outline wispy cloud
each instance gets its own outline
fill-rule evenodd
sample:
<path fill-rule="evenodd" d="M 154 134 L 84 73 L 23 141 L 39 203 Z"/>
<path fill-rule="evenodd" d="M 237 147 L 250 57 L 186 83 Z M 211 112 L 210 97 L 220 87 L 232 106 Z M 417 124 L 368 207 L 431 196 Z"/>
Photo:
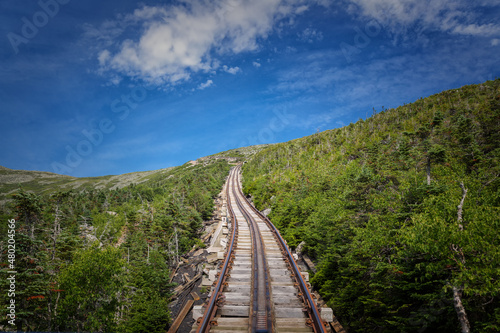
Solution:
<path fill-rule="evenodd" d="M 200 84 L 198 87 L 199 90 L 203 90 L 213 85 L 214 84 L 213 80 L 209 80 L 211 79 L 207 80 L 207 82 Z"/>
<path fill-rule="evenodd" d="M 464 35 L 479 36 L 489 37 L 490 36 L 496 36 L 500 35 L 500 25 L 489 23 L 491 24 L 477 25 L 479 24 L 458 25 L 454 27 L 452 32 L 458 34 Z"/>
<path fill-rule="evenodd" d="M 225 65 L 223 67 L 223 71 L 227 72 L 227 73 L 235 75 L 236 74 L 240 72 L 242 70 L 238 67 L 229 67 Z"/>
<path fill-rule="evenodd" d="M 300 41 L 305 42 L 312 43 L 323 40 L 324 36 L 323 36 L 322 32 L 312 28 L 306 28 L 305 30 L 301 32 L 298 36 Z"/>
<path fill-rule="evenodd" d="M 303 114 L 296 117 L 298 121 L 294 121 L 291 126 L 303 129 L 314 130 L 314 131 L 324 129 L 331 127 L 332 121 L 342 116 L 343 114 L 331 111 L 331 112 L 318 113 L 310 114 Z"/>
<path fill-rule="evenodd" d="M 439 31 L 453 34 L 481 36 L 488 37 L 500 34 L 500 26 L 497 21 L 493 22 L 489 21 L 479 21 L 480 13 L 485 7 L 499 9 L 500 5 L 499 1 L 481 1 L 473 2 L 466 0 L 457 0 L 453 1 L 443 0 L 406 0 L 402 1 L 386 0 L 341 0 L 349 7 L 348 11 L 355 15 L 376 20 L 394 34 L 399 35 L 404 34 L 410 29 L 416 29 L 422 31 Z"/>
<path fill-rule="evenodd" d="M 107 21 L 101 30 L 87 28 L 87 34 L 105 42 L 105 48 L 100 51 L 98 58 L 101 68 L 101 72 L 110 71 L 158 84 L 176 84 L 190 79 L 193 73 L 202 72 L 208 73 L 216 69 L 219 63 L 216 57 L 251 51 L 259 49 L 259 40 L 268 38 L 277 23 L 285 18 L 291 18 L 308 10 L 310 4 L 328 5 L 322 0 L 223 0 L 215 1 L 193 0 L 183 0 L 169 6 L 145 6 L 128 15 L 121 16 L 122 24 Z M 128 38 L 116 44 L 111 44 L 110 40 L 118 35 L 126 25 L 137 25 L 142 34 L 132 39 Z M 222 68 L 233 75 L 238 72 L 238 68 Z"/>
<path fill-rule="evenodd" d="M 499 61 L 494 57 L 484 57 L 480 41 L 472 41 L 468 40 L 460 42 L 454 41 L 453 46 L 442 44 L 426 54 L 395 54 L 359 62 L 352 66 L 342 66 L 342 61 L 334 62 L 342 56 L 333 52 L 320 52 L 296 55 L 294 63 L 278 73 L 276 82 L 268 87 L 269 96 L 279 96 L 289 101 L 300 103 L 294 110 L 301 114 L 306 114 L 298 121 L 305 128 L 318 127 L 323 128 L 324 124 L 331 124 L 338 120 L 346 122 L 371 114 L 373 106 L 379 111 L 382 106 L 393 107 L 411 102 L 420 97 L 429 95 L 446 89 L 457 88 L 465 82 L 479 83 L 491 78 L 491 68 Z M 332 114 L 312 112 L 308 110 L 321 103 L 332 108 Z M 344 115 L 340 119 L 339 112 Z M 482 59 L 478 63 L 475 59 Z"/>

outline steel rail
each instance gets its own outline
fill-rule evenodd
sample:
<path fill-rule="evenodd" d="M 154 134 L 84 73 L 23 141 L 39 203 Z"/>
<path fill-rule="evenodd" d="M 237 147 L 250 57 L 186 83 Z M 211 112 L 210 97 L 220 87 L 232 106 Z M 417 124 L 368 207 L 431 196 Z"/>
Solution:
<path fill-rule="evenodd" d="M 252 318 L 251 331 L 254 333 L 264 333 L 273 331 L 269 279 L 268 266 L 266 260 L 264 244 L 263 238 L 259 228 L 256 224 L 257 223 L 241 202 L 241 198 L 245 199 L 241 192 L 234 189 L 236 183 L 233 183 L 233 193 L 235 197 L 237 205 L 250 227 L 253 246 L 253 273 L 254 277 L 253 281 L 253 291 Z M 239 174 L 239 166 L 234 173 Z"/>
<path fill-rule="evenodd" d="M 296 262 L 292 254 L 285 241 L 278 230 L 270 220 L 252 205 L 244 195 L 240 187 L 237 187 L 241 195 L 255 213 L 263 219 L 274 234 L 284 254 L 286 254 L 287 258 L 301 293 L 302 293 L 303 299 L 315 333 L 323 333 L 327 332 L 320 315 L 320 312 L 311 294 Z M 239 172 L 241 168 L 240 166 L 237 170 Z"/>
<path fill-rule="evenodd" d="M 234 213 L 232 209 L 230 196 L 228 195 L 229 185 L 230 181 L 228 181 L 226 188 L 226 193 L 228 202 L 227 203 L 231 219 L 232 231 L 231 240 L 230 240 L 224 263 L 221 270 L 216 286 L 213 291 L 211 297 L 209 301 L 202 320 L 198 327 L 196 332 L 203 333 L 208 332 L 211 327 L 211 322 L 215 315 L 218 307 L 217 302 L 219 298 L 222 291 L 222 287 L 225 283 L 226 277 L 227 272 L 231 264 L 231 260 L 233 256 L 234 246 L 234 242 L 236 237 L 237 231 L 237 225 Z M 230 177 L 234 177 L 234 175 L 230 175 Z"/>
<path fill-rule="evenodd" d="M 241 169 L 241 164 L 232 170 L 226 188 L 226 192 L 228 203 L 228 208 L 232 223 L 232 233 L 225 259 L 219 277 L 207 306 L 202 320 L 196 332 L 201 333 L 209 332 L 218 308 L 217 302 L 221 296 L 226 280 L 226 276 L 231 267 L 234 254 L 236 240 L 236 236 L 238 232 L 235 214 L 232 208 L 229 190 L 231 190 L 235 198 L 237 204 L 252 230 L 252 240 L 253 244 L 257 243 L 256 238 L 258 234 L 260 237 L 260 250 L 263 251 L 263 239 L 260 231 L 256 232 L 253 228 L 260 229 L 255 224 L 255 220 L 243 205 L 242 200 L 267 224 L 276 239 L 297 283 L 304 304 L 305 304 L 314 332 L 327 332 L 316 304 L 304 280 L 289 248 L 280 233 L 270 220 L 254 207 L 243 194 L 240 185 L 236 191 L 234 187 Z M 251 328 L 254 333 L 272 332 L 273 329 L 271 312 L 270 289 L 267 275 L 265 279 L 266 291 L 266 327 L 262 327 L 262 319 L 259 324 L 258 316 L 259 308 L 255 302 L 258 302 L 255 296 L 260 291 L 254 290 L 254 298 L 252 322 Z M 260 266 L 264 268 L 263 273 L 268 275 L 265 255 L 263 255 L 263 264 L 261 261 Z M 258 276 L 258 270 L 254 270 L 254 276 Z"/>

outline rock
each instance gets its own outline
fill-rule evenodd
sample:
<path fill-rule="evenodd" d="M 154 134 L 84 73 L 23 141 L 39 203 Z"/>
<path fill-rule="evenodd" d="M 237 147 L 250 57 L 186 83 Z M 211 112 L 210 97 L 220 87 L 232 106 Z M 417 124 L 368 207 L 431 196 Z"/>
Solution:
<path fill-rule="evenodd" d="M 272 208 L 268 208 L 262 211 L 263 215 L 266 215 L 264 216 L 268 217 L 272 210 L 270 209 Z"/>
<path fill-rule="evenodd" d="M 86 239 L 89 244 L 93 244 L 96 241 L 100 242 L 99 243 L 99 248 L 103 247 L 102 246 L 102 244 L 94 235 L 90 234 L 86 234 L 85 237 Z"/>
<path fill-rule="evenodd" d="M 86 238 L 89 242 L 93 243 L 93 242 L 98 240 L 94 235 L 90 234 L 86 234 Z"/>
<path fill-rule="evenodd" d="M 295 251 L 299 256 L 302 255 L 303 251 L 303 249 L 306 244 L 303 240 L 297 247 Z"/>
<path fill-rule="evenodd" d="M 192 254 L 196 257 L 202 255 L 204 253 L 204 249 L 200 249 L 198 250 Z"/>
<path fill-rule="evenodd" d="M 203 276 L 202 279 L 201 286 L 211 286 L 213 283 L 214 282 L 210 280 L 209 277 Z"/>
<path fill-rule="evenodd" d="M 333 310 L 330 308 L 321 308 L 321 317 L 323 321 L 328 322 L 332 322 L 333 320 Z"/>
<path fill-rule="evenodd" d="M 225 239 L 221 239 L 220 242 L 220 244 L 224 250 L 226 247 L 228 242 L 227 239 L 223 238 Z"/>
<path fill-rule="evenodd" d="M 204 310 L 202 305 L 195 305 L 193 308 L 192 312 L 193 316 L 193 319 L 196 321 L 198 318 L 203 317 L 204 313 Z"/>
<path fill-rule="evenodd" d="M 217 275 L 218 271 L 216 270 L 210 270 L 208 276 L 209 276 L 209 280 L 212 282 L 213 282 L 217 279 Z"/>

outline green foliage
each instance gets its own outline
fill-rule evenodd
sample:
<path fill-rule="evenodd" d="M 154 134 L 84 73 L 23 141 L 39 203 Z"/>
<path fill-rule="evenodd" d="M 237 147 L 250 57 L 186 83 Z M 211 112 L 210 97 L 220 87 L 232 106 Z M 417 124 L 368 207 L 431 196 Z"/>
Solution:
<path fill-rule="evenodd" d="M 121 230 L 125 224 L 125 217 L 122 215 L 114 215 L 106 212 L 102 213 L 98 212 L 96 208 L 92 211 L 91 216 L 92 225 L 95 231 L 96 237 L 102 241 L 106 241 L 112 243 L 116 242 L 120 234 Z"/>
<path fill-rule="evenodd" d="M 349 126 L 266 148 L 249 160 L 244 167 L 244 192 L 252 196 L 259 209 L 271 208 L 270 217 L 292 248 L 305 241 L 305 252 L 318 262 L 318 271 L 312 278 L 312 284 L 319 290 L 343 325 L 351 332 L 457 332 L 459 325 L 453 305 L 451 287 L 460 286 L 463 290 L 463 300 L 474 332 L 486 332 L 498 329 L 500 300 L 500 237 L 499 233 L 500 193 L 500 80 L 441 93 L 405 106 L 383 112 Z M 461 181 L 468 190 L 463 207 L 462 230 L 458 223 L 457 208 L 462 198 Z"/>
<path fill-rule="evenodd" d="M 171 286 L 169 283 L 169 271 L 164 258 L 159 251 L 153 250 L 150 253 L 148 258 L 138 258 L 130 263 L 129 268 L 131 272 L 127 284 L 128 290 L 134 291 L 124 295 L 124 298 L 130 298 L 130 305 L 124 313 L 125 320 L 120 323 L 119 332 L 165 332 L 170 319 L 167 309 L 168 308 L 169 290 Z"/>
<path fill-rule="evenodd" d="M 143 292 L 138 292 L 134 297 L 128 315 L 129 319 L 120 326 L 119 331 L 127 333 L 136 333 L 165 332 L 170 319 L 170 317 L 166 314 L 166 310 L 168 307 L 168 300 L 159 296 L 157 293 L 144 294 Z"/>
<path fill-rule="evenodd" d="M 175 265 L 178 257 L 196 245 L 200 246 L 199 235 L 203 220 L 211 217 L 213 210 L 213 200 L 220 191 L 228 174 L 230 166 L 225 159 L 208 159 L 197 165 L 187 165 L 144 174 L 140 184 L 133 184 L 117 189 L 111 189 L 111 183 L 128 175 L 103 177 L 81 180 L 85 185 L 76 190 L 57 190 L 34 186 L 37 180 L 27 184 L 30 191 L 21 189 L 12 196 L 12 200 L 3 206 L 0 215 L 4 221 L 16 218 L 16 257 L 17 279 L 16 299 L 17 327 L 20 331 L 166 332 L 170 318 L 168 306 L 170 296 L 169 265 Z M 1 224 L 3 231 L 0 240 L 1 285 L 5 291 L 7 284 L 7 224 Z M 7 293 L 0 293 L 0 301 L 7 305 Z M 4 306 L 0 313 L 4 319 L 7 310 Z M 71 177 L 71 182 L 79 182 Z M 17 173 L 10 169 L 9 174 Z"/>
<path fill-rule="evenodd" d="M 120 277 L 124 268 L 124 261 L 119 250 L 112 247 L 100 249 L 95 242 L 89 249 L 76 252 L 72 263 L 62 268 L 59 277 L 59 286 L 62 296 L 59 307 L 58 322 L 60 329 L 67 331 L 114 331 L 116 327 L 114 317 L 119 305 L 118 294 L 121 284 Z"/>
<path fill-rule="evenodd" d="M 15 285 L 16 327 L 19 329 L 25 326 L 35 330 L 44 319 L 45 311 L 47 304 L 48 283 L 49 277 L 46 264 L 46 253 L 38 251 L 44 247 L 41 241 L 33 240 L 25 234 L 20 233 L 16 235 L 15 252 Z M 12 270 L 8 268 L 10 263 L 7 258 L 6 249 L 2 257 L 2 270 L 0 276 L 0 287 L 2 291 L 0 294 L 0 300 L 4 305 L 9 304 L 11 297 L 8 297 L 9 283 L 7 278 L 13 275 L 7 272 Z M 6 317 L 7 309 L 3 305 L 1 309 L 2 324 L 9 326 Z M 6 237 L 1 244 L 7 244 Z"/>

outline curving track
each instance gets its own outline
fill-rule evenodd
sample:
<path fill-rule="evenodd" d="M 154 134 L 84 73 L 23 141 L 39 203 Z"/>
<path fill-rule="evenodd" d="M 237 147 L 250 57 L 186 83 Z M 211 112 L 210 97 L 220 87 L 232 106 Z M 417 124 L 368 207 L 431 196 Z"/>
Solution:
<path fill-rule="evenodd" d="M 268 219 L 255 209 L 247 200 L 241 191 L 240 166 L 232 169 L 226 187 L 232 230 L 225 258 L 220 270 L 219 278 L 212 289 L 212 295 L 196 332 L 326 332 L 325 328 L 314 300 L 287 246 L 277 230 Z"/>

